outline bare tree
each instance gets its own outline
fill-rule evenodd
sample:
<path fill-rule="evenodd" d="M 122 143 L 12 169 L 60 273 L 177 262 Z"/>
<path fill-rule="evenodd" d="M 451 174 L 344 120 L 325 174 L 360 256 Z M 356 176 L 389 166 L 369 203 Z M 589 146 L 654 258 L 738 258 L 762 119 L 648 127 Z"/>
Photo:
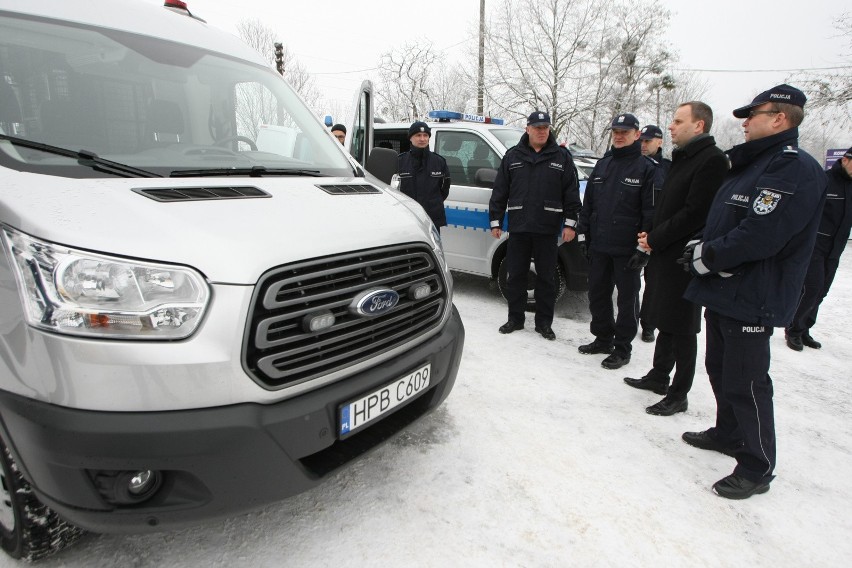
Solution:
<path fill-rule="evenodd" d="M 795 84 L 800 84 L 809 97 L 808 107 L 812 109 L 827 110 L 838 120 L 848 127 L 852 122 L 852 74 L 850 70 L 852 66 L 852 59 L 847 48 L 843 68 L 837 71 L 821 73 L 805 73 L 793 76 L 789 80 Z M 835 27 L 839 32 L 841 36 L 847 38 L 848 46 L 852 50 L 852 12 L 844 12 L 835 21 Z"/>
<path fill-rule="evenodd" d="M 516 0 L 503 0 L 496 17 L 487 27 L 486 51 L 490 60 L 487 90 L 490 99 L 499 110 L 510 118 L 526 116 L 532 110 L 545 110 L 550 114 L 557 135 L 566 128 L 573 118 L 589 110 L 583 104 L 586 100 L 585 66 L 588 49 L 595 36 L 603 30 L 602 22 L 605 11 L 594 0 L 541 0 L 537 2 L 523 2 Z"/>
<path fill-rule="evenodd" d="M 648 116 L 662 123 L 667 93 L 674 91 L 677 86 L 677 78 L 666 70 L 675 60 L 674 54 L 660 41 L 668 25 L 670 13 L 657 2 L 641 2 L 637 0 L 621 0 L 607 5 L 606 26 L 600 31 L 590 56 L 588 79 L 593 96 L 588 102 L 591 111 L 579 116 L 574 126 L 584 140 L 584 145 L 601 153 L 609 143 L 609 125 L 612 117 L 625 112 Z"/>
<path fill-rule="evenodd" d="M 379 68 L 380 84 L 376 92 L 382 114 L 394 120 L 416 120 L 424 118 L 429 109 L 434 108 L 435 93 L 430 90 L 432 78 L 436 75 L 437 66 L 443 66 L 443 57 L 435 52 L 430 41 L 418 41 L 411 43 L 407 43 L 399 48 L 383 54 Z"/>

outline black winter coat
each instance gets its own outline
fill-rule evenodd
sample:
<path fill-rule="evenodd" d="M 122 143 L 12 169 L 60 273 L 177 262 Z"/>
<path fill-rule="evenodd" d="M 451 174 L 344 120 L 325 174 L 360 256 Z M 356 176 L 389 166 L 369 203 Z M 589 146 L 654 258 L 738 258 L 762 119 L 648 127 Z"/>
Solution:
<path fill-rule="evenodd" d="M 639 140 L 629 146 L 621 148 L 614 148 L 596 163 L 586 187 L 578 231 L 583 234 L 590 250 L 612 256 L 631 256 L 636 249 L 638 232 L 650 230 L 653 215 L 654 187 L 661 174 L 655 161 L 642 155 Z"/>
<path fill-rule="evenodd" d="M 447 226 L 445 210 L 443 202 L 448 198 L 451 181 L 446 159 L 426 148 L 419 152 L 417 148 L 413 147 L 411 151 L 400 154 L 398 160 L 398 174 L 400 179 L 399 190 L 406 195 L 417 201 L 430 217 L 436 227 Z"/>
<path fill-rule="evenodd" d="M 825 258 L 838 259 L 845 249 L 852 227 L 852 179 L 842 167 L 841 159 L 837 161 L 827 173 L 828 185 L 826 200 L 818 230 L 814 254 Z"/>
<path fill-rule="evenodd" d="M 537 153 L 529 144 L 529 137 L 525 132 L 516 146 L 508 150 L 504 156 L 497 174 L 489 204 L 489 218 L 491 228 L 501 228 L 504 215 L 508 208 L 508 232 L 558 235 L 566 227 L 576 228 L 578 215 L 581 206 L 577 172 L 570 152 L 557 144 L 552 134 L 543 148 Z"/>
<path fill-rule="evenodd" d="M 678 335 L 699 333 L 701 327 L 701 307 L 682 298 L 692 276 L 675 261 L 681 257 L 686 243 L 703 227 L 712 201 L 728 170 L 727 158 L 715 144 L 714 137 L 700 134 L 681 149 L 674 150 L 671 165 L 655 206 L 652 227 L 648 234 L 648 242 L 652 249 L 648 265 L 645 269 L 645 288 L 641 312 L 642 319 L 662 331 Z"/>
<path fill-rule="evenodd" d="M 784 327 L 791 322 L 801 296 L 802 286 L 812 253 L 825 197 L 827 183 L 825 173 L 813 157 L 797 147 L 798 128 L 740 144 L 727 151 L 731 167 L 711 206 L 701 240 L 691 263 L 698 276 L 691 281 L 685 294 L 686 298 L 724 316 L 759 326 Z"/>

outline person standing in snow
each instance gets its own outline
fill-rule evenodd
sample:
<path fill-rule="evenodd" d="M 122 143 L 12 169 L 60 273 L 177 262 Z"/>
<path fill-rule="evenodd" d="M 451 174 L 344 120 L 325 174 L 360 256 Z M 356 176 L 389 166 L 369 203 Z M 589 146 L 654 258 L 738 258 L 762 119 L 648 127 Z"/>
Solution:
<path fill-rule="evenodd" d="M 733 111 L 734 116 L 742 119 L 746 142 L 726 151 L 731 167 L 712 203 L 702 235 L 686 245 L 681 261 L 695 276 L 686 290 L 685 298 L 706 307 L 706 368 L 717 403 L 715 426 L 701 432 L 685 432 L 682 437 L 687 444 L 703 449 L 717 451 L 737 458 L 734 472 L 713 484 L 713 492 L 727 499 L 744 499 L 767 492 L 774 477 L 776 454 L 772 381 L 768 373 L 770 362 L 770 339 L 774 327 L 784 327 L 791 322 L 798 303 L 825 198 L 826 179 L 820 165 L 798 146 L 798 126 L 804 118 L 805 95 L 798 89 L 784 83 L 757 95 L 750 104 Z"/>
<path fill-rule="evenodd" d="M 827 173 L 828 185 L 826 200 L 817 234 L 816 242 L 807 273 L 800 303 L 792 322 L 785 331 L 787 346 L 796 351 L 802 351 L 805 346 L 818 350 L 822 345 L 810 335 L 810 329 L 815 325 L 819 307 L 828 293 L 839 265 L 839 259 L 846 247 L 852 227 L 852 147 L 833 166 Z"/>

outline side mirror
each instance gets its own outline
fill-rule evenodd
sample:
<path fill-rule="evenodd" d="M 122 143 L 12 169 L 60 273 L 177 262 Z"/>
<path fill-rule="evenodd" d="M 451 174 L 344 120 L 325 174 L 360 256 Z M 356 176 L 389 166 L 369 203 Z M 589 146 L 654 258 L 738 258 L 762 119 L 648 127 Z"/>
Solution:
<path fill-rule="evenodd" d="M 477 187 L 492 188 L 496 179 L 497 173 L 496 169 L 486 168 L 481 168 L 475 171 L 474 182 Z"/>
<path fill-rule="evenodd" d="M 373 147 L 369 155 L 365 168 L 368 172 L 390 186 L 392 178 L 397 172 L 398 164 L 398 156 L 397 152 L 391 149 L 379 147 Z"/>

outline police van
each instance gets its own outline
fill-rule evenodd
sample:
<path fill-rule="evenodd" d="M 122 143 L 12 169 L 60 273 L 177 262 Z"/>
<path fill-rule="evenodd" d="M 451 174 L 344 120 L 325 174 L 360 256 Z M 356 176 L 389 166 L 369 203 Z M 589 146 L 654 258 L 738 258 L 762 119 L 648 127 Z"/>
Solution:
<path fill-rule="evenodd" d="M 488 205 L 496 173 L 505 152 L 516 144 L 525 131 L 521 129 L 504 125 L 501 119 L 448 111 L 429 111 L 431 133 L 430 150 L 443 156 L 447 161 L 452 183 L 445 208 L 448 225 L 440 231 L 447 262 L 452 270 L 488 277 L 497 281 L 500 292 L 506 295 L 506 253 L 508 234 L 504 232 L 500 239 L 494 239 L 490 232 Z M 576 241 L 560 244 L 557 268 L 557 300 L 567 290 L 586 290 L 588 267 Z M 375 123 L 374 144 L 380 147 L 391 148 L 396 152 L 409 151 L 408 127 L 411 123 Z M 535 265 L 531 265 L 527 284 L 529 309 L 534 308 Z M 577 164 L 582 196 L 585 188 L 588 166 L 595 163 L 587 160 Z"/>
<path fill-rule="evenodd" d="M 11 557 L 35 560 L 75 541 L 83 531 L 134 532 L 173 528 L 254 509 L 311 488 L 441 404 L 453 388 L 463 348 L 464 328 L 453 303 L 452 280 L 436 229 L 420 207 L 371 175 L 331 136 L 293 90 L 253 49 L 192 15 L 183 1 L 166 0 L 166 9 L 147 2 L 70 2 L 66 0 L 0 0 L 0 467 L 0 545 Z M 372 89 L 365 83 L 355 115 L 361 125 L 372 122 Z M 382 165 L 383 154 L 369 155 L 365 130 L 352 129 L 360 136 L 361 161 Z"/>

